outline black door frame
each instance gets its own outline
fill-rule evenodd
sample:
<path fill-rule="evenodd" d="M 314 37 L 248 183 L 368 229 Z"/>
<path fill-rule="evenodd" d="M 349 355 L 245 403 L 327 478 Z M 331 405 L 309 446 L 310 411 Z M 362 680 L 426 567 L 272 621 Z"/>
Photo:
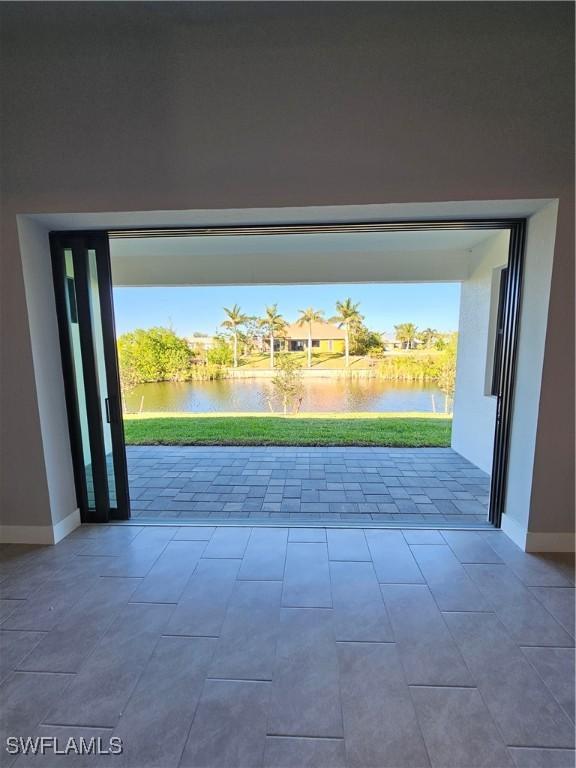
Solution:
<path fill-rule="evenodd" d="M 489 520 L 495 527 L 500 527 L 505 503 L 510 439 L 520 317 L 526 231 L 526 219 L 522 218 L 452 219 L 447 220 L 382 222 L 358 221 L 325 224 L 231 225 L 207 227 L 188 227 L 164 229 L 153 228 L 51 233 L 51 242 L 60 242 L 61 238 L 79 237 L 105 239 L 107 256 L 102 274 L 102 288 L 106 286 L 108 311 L 102 314 L 106 316 L 107 364 L 118 373 L 115 343 L 108 238 L 187 236 L 238 236 L 330 233 L 481 230 L 506 230 L 510 232 L 508 261 L 505 285 L 503 290 L 504 304 L 501 311 L 500 340 L 497 375 L 493 384 L 493 393 L 497 398 L 497 408 L 494 441 L 490 499 Z M 63 351 L 64 372 L 70 369 Z M 124 443 L 120 412 L 117 419 Z M 128 491 L 126 479 L 126 499 Z"/>
<path fill-rule="evenodd" d="M 83 523 L 104 523 L 110 520 L 121 520 L 130 518 L 129 491 L 121 407 L 120 386 L 117 358 L 108 236 L 106 231 L 90 232 L 72 232 L 50 232 L 50 242 L 54 288 L 68 419 L 77 501 Z M 108 473 L 102 418 L 102 400 L 97 373 L 95 344 L 89 287 L 88 251 L 95 251 L 107 394 L 105 406 L 111 434 L 116 506 L 110 504 Z M 94 505 L 90 505 L 84 463 L 79 403 L 70 329 L 69 304 L 72 299 L 74 303 L 80 339 L 80 351 L 83 376 L 94 495 Z M 75 277 L 71 288 L 67 281 L 65 270 L 65 251 L 71 251 Z"/>

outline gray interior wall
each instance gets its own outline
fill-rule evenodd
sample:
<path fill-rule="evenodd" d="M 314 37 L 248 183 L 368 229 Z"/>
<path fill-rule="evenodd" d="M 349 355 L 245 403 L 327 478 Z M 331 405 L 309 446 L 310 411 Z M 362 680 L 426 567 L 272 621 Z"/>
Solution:
<path fill-rule="evenodd" d="M 34 525 L 43 526 L 51 524 L 50 500 L 42 440 L 36 384 L 33 367 L 31 344 L 23 279 L 23 265 L 20 259 L 16 217 L 5 214 L 0 227 L 0 264 L 2 272 L 0 282 L 0 518 L 1 525 Z"/>
<path fill-rule="evenodd" d="M 574 236 L 574 199 L 560 200 L 554 252 L 543 374 L 541 383 L 537 434 L 531 495 L 530 530 L 537 533 L 560 532 L 574 529 L 574 471 L 575 423 L 574 374 L 575 368 L 574 319 L 574 287 L 575 283 L 574 260 L 575 247 Z"/>
<path fill-rule="evenodd" d="M 30 470 L 31 477 L 38 473 L 42 479 L 37 481 L 42 494 L 42 503 L 31 507 L 32 512 L 41 513 L 37 524 L 57 523 L 76 508 L 68 434 L 67 416 L 64 397 L 54 397 L 54 392 L 63 392 L 64 383 L 59 358 L 59 344 L 57 320 L 52 290 L 47 291 L 46 286 L 52 285 L 52 275 L 48 238 L 45 228 L 30 220 L 20 220 L 18 229 L 22 255 L 26 303 L 31 334 L 31 348 L 36 387 L 37 405 L 43 456 Z M 49 510 L 45 509 L 46 488 L 48 492 Z M 25 451 L 22 459 L 24 467 L 29 463 Z M 10 524 L 20 524 L 17 517 Z"/>
<path fill-rule="evenodd" d="M 568 491 L 573 473 L 573 327 L 565 318 L 572 317 L 573 205 L 573 6 L 568 3 L 319 3 L 151 3 L 9 3 L 0 5 L 2 44 L 2 114 L 8 115 L 2 139 L 2 387 L 1 506 L 5 523 L 28 524 L 47 519 L 49 509 L 30 336 L 15 221 L 17 213 L 325 205 L 521 198 L 560 198 L 560 211 L 535 460 L 532 502 L 542 530 L 568 530 L 574 521 Z"/>

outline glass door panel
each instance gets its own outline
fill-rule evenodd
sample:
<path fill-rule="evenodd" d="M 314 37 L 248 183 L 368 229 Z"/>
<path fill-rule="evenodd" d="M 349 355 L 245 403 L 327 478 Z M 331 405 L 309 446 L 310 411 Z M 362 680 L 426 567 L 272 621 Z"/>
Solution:
<path fill-rule="evenodd" d="M 95 507 L 94 485 L 92 469 L 92 460 L 89 436 L 88 417 L 85 391 L 77 308 L 74 270 L 72 250 L 68 248 L 64 250 L 64 271 L 66 312 L 67 316 L 71 365 L 77 396 L 78 433 L 80 445 L 81 463 L 84 469 L 86 497 L 86 503 L 91 510 Z"/>
<path fill-rule="evenodd" d="M 124 438 L 120 407 L 119 381 L 113 315 L 112 296 L 107 233 L 52 233 L 51 238 L 54 279 L 64 375 L 77 494 L 83 522 L 105 522 L 111 519 L 125 519 L 129 517 L 129 502 Z"/>
<path fill-rule="evenodd" d="M 103 332 L 96 257 L 96 252 L 92 248 L 88 252 L 88 276 L 91 311 L 92 329 L 100 405 L 100 410 L 103 432 L 104 448 L 106 469 L 110 507 L 115 508 L 117 504 L 113 456 L 113 444 L 110 420 L 110 403 L 107 379 Z"/>

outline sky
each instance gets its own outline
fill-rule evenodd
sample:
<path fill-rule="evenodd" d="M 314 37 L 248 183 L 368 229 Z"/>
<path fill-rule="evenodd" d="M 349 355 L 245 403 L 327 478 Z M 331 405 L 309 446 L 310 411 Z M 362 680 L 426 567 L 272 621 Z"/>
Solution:
<path fill-rule="evenodd" d="M 344 284 L 281 286 L 250 286 L 114 288 L 114 300 L 117 335 L 136 329 L 157 326 L 171 327 L 178 335 L 191 336 L 195 331 L 211 335 L 221 330 L 219 326 L 224 318 L 223 308 L 238 304 L 246 314 L 261 316 L 266 305 L 277 303 L 279 310 L 288 322 L 295 322 L 299 310 L 310 306 L 324 310 L 327 320 L 335 314 L 335 302 L 349 297 L 355 302 L 360 302 L 360 311 L 365 317 L 365 323 L 372 330 L 393 335 L 394 325 L 405 322 L 413 322 L 421 329 L 429 327 L 442 331 L 457 330 L 461 286 L 457 283 L 412 284 Z"/>

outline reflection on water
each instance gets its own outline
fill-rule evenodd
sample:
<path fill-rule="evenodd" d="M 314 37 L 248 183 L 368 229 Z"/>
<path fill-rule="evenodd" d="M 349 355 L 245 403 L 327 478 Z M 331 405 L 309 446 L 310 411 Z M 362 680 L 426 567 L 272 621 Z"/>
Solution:
<path fill-rule="evenodd" d="M 444 410 L 444 397 L 437 387 L 420 383 L 394 382 L 372 379 L 353 379 L 305 378 L 303 382 L 302 412 L 368 412 L 433 411 L 433 396 L 438 410 Z M 269 410 L 266 396 L 270 389 L 270 381 L 261 379 L 225 379 L 225 380 L 178 383 L 167 382 L 141 385 L 133 389 L 125 399 L 125 405 L 128 412 L 139 411 L 143 396 L 143 411 L 218 412 L 260 412 Z"/>

